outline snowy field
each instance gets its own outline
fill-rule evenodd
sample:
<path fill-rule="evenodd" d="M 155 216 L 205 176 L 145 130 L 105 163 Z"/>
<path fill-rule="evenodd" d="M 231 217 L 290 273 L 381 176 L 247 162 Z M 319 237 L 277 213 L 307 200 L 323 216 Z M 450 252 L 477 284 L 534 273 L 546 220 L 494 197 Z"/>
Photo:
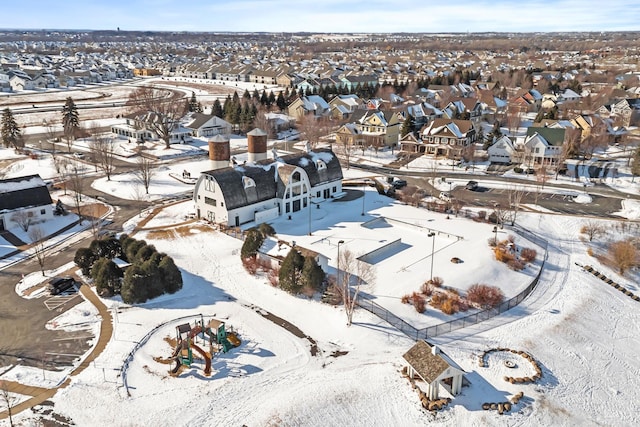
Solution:
<path fill-rule="evenodd" d="M 265 278 L 250 276 L 241 266 L 238 254 L 242 242 L 203 226 L 179 227 L 170 235 L 144 231 L 138 235 L 173 257 L 183 273 L 185 285 L 181 291 L 132 308 L 116 299 L 105 300 L 115 318 L 112 341 L 96 361 L 53 398 L 56 412 L 72 418 L 77 425 L 289 425 L 417 426 L 422 425 L 637 425 L 640 421 L 637 400 L 640 365 L 637 356 L 640 321 L 636 302 L 579 269 L 574 263 L 597 265 L 579 238 L 580 219 L 534 214 L 521 214 L 522 225 L 536 230 L 551 242 L 548 263 L 540 285 L 522 305 L 490 321 L 433 339 L 466 371 L 470 385 L 444 410 L 435 414 L 422 410 L 416 394 L 400 373 L 403 355 L 414 342 L 368 312 L 357 310 L 352 327 L 347 327 L 343 309 L 285 293 L 270 286 Z M 242 346 L 214 357 L 212 376 L 205 377 L 201 360 L 175 378 L 168 375 L 169 365 L 156 362 L 153 358 L 168 358 L 173 350 L 164 338 L 174 337 L 177 324 L 199 320 L 200 315 L 222 320 L 239 332 Z M 333 230 L 314 217 L 313 236 L 307 236 L 306 211 L 287 225 L 275 223 L 276 231 L 305 245 L 327 233 L 357 248 L 371 230 L 357 232 L 361 219 L 358 210 L 356 219 L 337 221 Z M 478 367 L 478 357 L 486 348 L 505 347 L 529 351 L 543 368 L 543 377 L 537 384 L 513 385 L 502 380 L 506 374 L 529 374 L 530 369 L 518 359 L 516 371 L 507 371 L 502 362 L 508 355 L 496 353 L 486 359 L 488 368 Z M 427 224 L 449 224 L 470 237 L 473 222 L 463 226 L 463 221 L 378 200 L 378 195 L 366 194 L 366 213 L 408 220 L 429 220 Z M 521 390 L 526 397 L 507 416 L 481 409 L 482 402 L 502 402 Z M 312 356 L 310 339 L 299 338 L 262 315 L 266 310 L 292 323 L 317 344 L 319 354 Z M 170 207 L 148 227 L 182 222 L 186 203 Z M 498 276 L 497 269 L 475 266 L 473 274 L 505 284 L 511 278 Z M 57 319 L 62 324 L 76 323 L 78 316 L 91 325 L 89 310 L 82 308 L 69 319 Z M 40 376 L 17 368 L 10 372 L 38 385 Z M 484 251 L 491 232 L 479 223 L 477 236 Z M 601 266 L 603 272 L 624 284 L 637 280 L 637 276 L 622 278 Z M 398 272 L 380 273 L 376 289 L 391 276 Z M 435 272 L 450 268 L 447 259 L 435 265 Z M 29 411 L 15 417 L 30 426 Z M 421 261 L 423 279 L 429 266 L 428 260 Z M 121 376 L 126 358 L 133 351 L 130 361 Z M 447 241 L 437 237 L 436 250 Z M 430 238 L 422 246 L 430 249 Z"/>

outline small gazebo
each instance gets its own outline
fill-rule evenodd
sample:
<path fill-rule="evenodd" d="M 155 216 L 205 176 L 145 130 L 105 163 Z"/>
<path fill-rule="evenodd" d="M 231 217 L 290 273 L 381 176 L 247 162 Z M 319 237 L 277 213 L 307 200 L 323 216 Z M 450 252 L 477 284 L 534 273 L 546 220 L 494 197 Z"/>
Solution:
<path fill-rule="evenodd" d="M 439 388 L 441 384 L 449 393 L 454 396 L 460 393 L 465 372 L 447 356 L 436 346 L 430 346 L 425 340 L 420 340 L 409 350 L 403 356 L 407 364 L 407 372 L 410 378 L 415 378 L 416 375 L 428 385 L 428 391 L 427 395 L 430 401 L 439 399 Z"/>

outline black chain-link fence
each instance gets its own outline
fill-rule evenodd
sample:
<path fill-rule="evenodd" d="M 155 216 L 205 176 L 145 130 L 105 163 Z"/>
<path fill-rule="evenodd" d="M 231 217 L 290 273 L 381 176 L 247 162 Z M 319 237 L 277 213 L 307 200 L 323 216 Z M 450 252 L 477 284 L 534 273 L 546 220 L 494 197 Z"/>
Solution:
<path fill-rule="evenodd" d="M 361 296 L 358 300 L 358 305 L 362 308 L 374 314 L 387 322 L 411 338 L 418 340 L 440 335 L 482 322 L 507 311 L 521 303 L 535 288 L 543 271 L 548 252 L 547 251 L 548 242 L 539 236 L 527 230 L 520 227 L 513 227 L 512 231 L 544 249 L 544 253 L 539 272 L 529 285 L 521 292 L 517 295 L 493 308 L 479 311 L 470 315 L 437 325 L 421 329 L 416 328 L 405 321 L 388 310 L 382 307 L 367 297 Z"/>

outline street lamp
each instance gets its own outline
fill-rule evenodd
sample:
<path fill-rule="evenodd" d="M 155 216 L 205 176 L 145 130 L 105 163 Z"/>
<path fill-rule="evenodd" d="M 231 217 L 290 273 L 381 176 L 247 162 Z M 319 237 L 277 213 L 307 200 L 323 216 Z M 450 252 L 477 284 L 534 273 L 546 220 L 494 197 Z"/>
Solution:
<path fill-rule="evenodd" d="M 498 245 L 497 244 L 497 239 L 498 227 L 496 226 L 493 227 L 493 232 L 495 233 L 494 240 L 494 246 Z"/>
<path fill-rule="evenodd" d="M 337 265 L 337 284 L 339 290 L 340 288 L 340 245 L 344 243 L 344 241 L 343 240 L 339 240 L 337 245 L 338 249 L 337 250 L 338 254 Z"/>
<path fill-rule="evenodd" d="M 362 211 L 361 215 L 364 216 L 365 214 L 365 204 L 366 186 L 366 182 L 363 182 L 363 190 L 362 203 Z"/>
<path fill-rule="evenodd" d="M 310 236 L 312 235 L 311 228 L 311 215 L 312 197 L 310 193 L 309 192 L 308 201 L 308 210 L 309 214 L 308 219 L 308 235 Z"/>
<path fill-rule="evenodd" d="M 435 243 L 435 237 L 436 233 L 434 232 L 430 232 L 428 235 L 428 237 L 432 237 L 432 246 L 431 261 L 430 280 L 431 282 L 433 279 L 433 267 L 434 263 Z"/>

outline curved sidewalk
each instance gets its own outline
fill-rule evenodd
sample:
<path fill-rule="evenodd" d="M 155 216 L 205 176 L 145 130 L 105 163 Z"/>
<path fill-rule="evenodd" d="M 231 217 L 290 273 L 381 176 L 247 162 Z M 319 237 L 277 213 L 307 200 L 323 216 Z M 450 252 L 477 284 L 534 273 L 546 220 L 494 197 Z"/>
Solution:
<path fill-rule="evenodd" d="M 33 396 L 11 408 L 13 416 L 27 409 L 31 408 L 44 402 L 55 395 L 58 389 L 68 386 L 71 382 L 71 378 L 86 369 L 95 358 L 102 353 L 111 338 L 113 330 L 112 317 L 110 312 L 100 299 L 87 285 L 83 284 L 80 288 L 80 291 L 86 300 L 92 303 L 97 309 L 101 318 L 101 323 L 100 332 L 96 344 L 82 362 L 70 372 L 65 380 L 58 386 L 50 389 L 25 385 L 10 381 L 3 381 L 7 385 L 6 389 L 10 392 L 25 395 Z M 8 410 L 0 412 L 0 420 L 4 419 L 8 417 Z"/>

